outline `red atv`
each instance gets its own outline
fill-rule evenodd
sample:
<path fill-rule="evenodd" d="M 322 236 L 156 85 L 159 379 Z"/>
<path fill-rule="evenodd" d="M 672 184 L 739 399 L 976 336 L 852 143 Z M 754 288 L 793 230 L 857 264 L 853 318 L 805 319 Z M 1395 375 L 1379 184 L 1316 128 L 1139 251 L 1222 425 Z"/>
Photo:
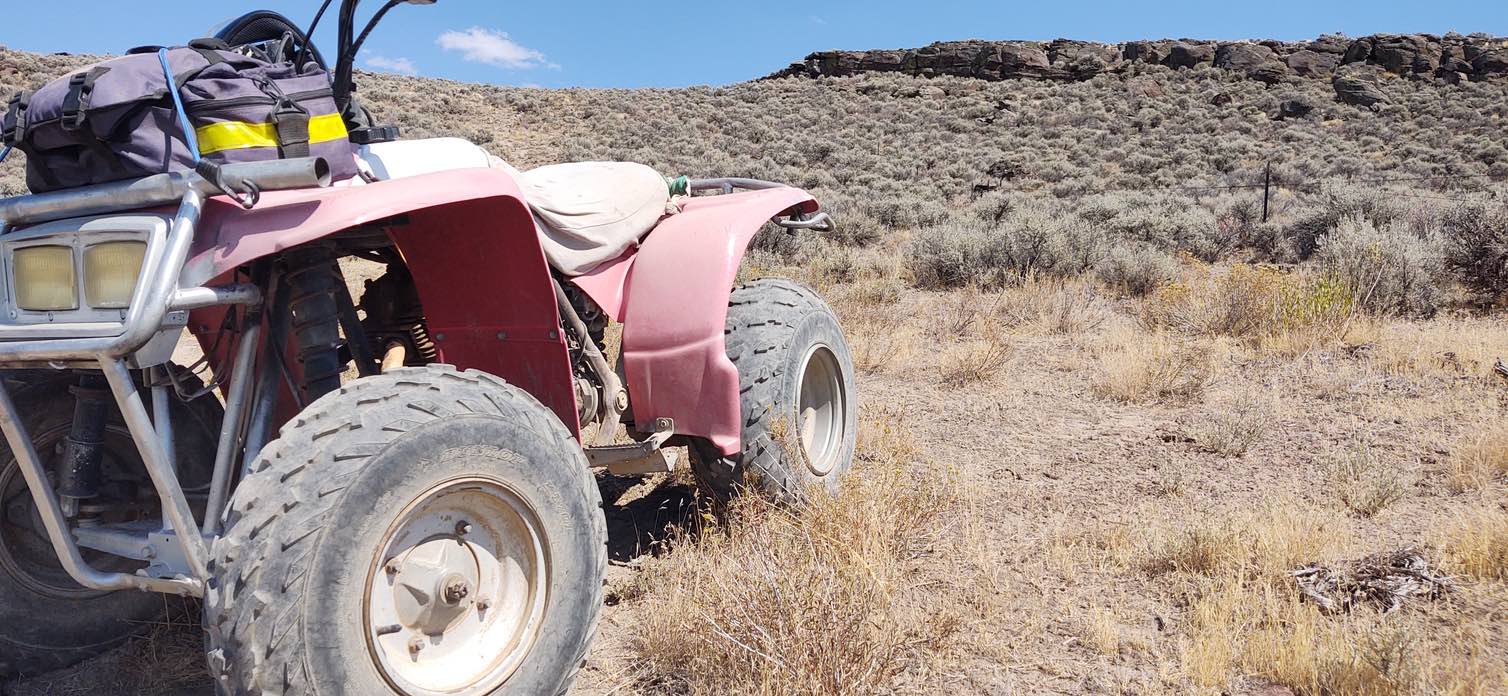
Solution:
<path fill-rule="evenodd" d="M 734 285 L 745 246 L 765 224 L 822 230 L 831 224 L 810 195 L 796 188 L 741 179 L 691 181 L 689 198 L 626 253 L 583 276 L 566 277 L 547 264 L 531 210 L 514 178 L 470 142 L 445 140 L 372 142 L 355 149 L 366 177 L 332 184 L 326 160 L 298 158 L 225 165 L 214 178 L 187 171 L 1 200 L 0 421 L 8 446 L 0 465 L 0 677 L 64 667 L 111 647 L 163 610 L 157 593 L 202 597 L 210 673 L 226 694 L 555 694 L 568 690 L 593 637 L 602 602 L 606 533 L 593 467 L 619 473 L 664 472 L 676 464 L 665 448 L 688 445 L 692 469 L 709 494 L 724 499 L 745 485 L 791 500 L 810 485 L 831 486 L 852 464 L 856 412 L 850 353 L 833 313 L 812 290 L 781 279 Z M 304 31 L 265 11 L 222 30 L 234 45 L 280 42 L 283 50 L 308 51 Z M 385 270 L 354 297 L 342 274 L 347 257 L 376 262 Z M 185 329 L 196 338 L 205 358 L 187 369 L 170 362 Z M 615 368 L 603 336 L 611 320 L 623 325 Z M 342 35 L 349 36 L 357 0 L 341 1 Z"/>

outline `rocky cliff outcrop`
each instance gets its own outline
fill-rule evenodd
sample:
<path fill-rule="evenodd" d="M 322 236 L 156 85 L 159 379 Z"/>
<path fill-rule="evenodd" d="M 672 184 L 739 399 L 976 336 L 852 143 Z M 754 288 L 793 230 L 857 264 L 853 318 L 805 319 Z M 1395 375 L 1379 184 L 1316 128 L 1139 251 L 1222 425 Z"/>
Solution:
<path fill-rule="evenodd" d="M 1085 80 L 1106 72 L 1130 72 L 1150 65 L 1176 69 L 1222 68 L 1270 84 L 1292 79 L 1333 79 L 1355 66 L 1376 66 L 1372 69 L 1420 79 L 1437 79 L 1451 82 L 1508 78 L 1508 40 L 1481 34 L 1413 35 L 1375 35 L 1354 39 L 1332 34 L 1307 42 L 1252 41 L 1224 42 L 1193 40 L 1136 41 L 1114 45 L 1061 39 L 1050 42 L 986 41 L 979 40 L 940 42 L 919 49 L 818 52 L 769 77 L 844 76 L 870 72 L 893 72 L 925 77 L 949 75 L 994 80 L 1024 79 Z"/>

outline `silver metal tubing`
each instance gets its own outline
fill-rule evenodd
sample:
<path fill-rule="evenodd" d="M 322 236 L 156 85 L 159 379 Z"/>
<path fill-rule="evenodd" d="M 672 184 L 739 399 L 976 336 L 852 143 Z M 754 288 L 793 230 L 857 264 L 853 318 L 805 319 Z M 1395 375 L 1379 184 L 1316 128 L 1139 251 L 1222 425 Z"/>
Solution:
<path fill-rule="evenodd" d="M 168 233 L 161 256 L 148 259 L 142 270 L 142 279 L 131 299 L 122 335 L 110 337 L 35 340 L 28 341 L 0 342 L 0 362 L 38 362 L 85 359 L 100 354 L 113 358 L 125 356 L 141 347 L 160 329 L 189 251 L 204 199 L 200 193 L 192 189 L 183 194 L 177 215 Z"/>
<path fill-rule="evenodd" d="M 251 305 L 261 301 L 261 292 L 257 286 L 250 284 L 235 284 L 222 287 L 209 287 L 181 288 L 174 293 L 169 305 L 169 311 L 185 311 L 220 305 Z"/>
<path fill-rule="evenodd" d="M 583 321 L 576 312 L 559 281 L 553 280 L 559 313 L 577 335 L 582 344 L 586 359 L 603 384 L 604 394 L 599 410 L 600 423 L 595 439 L 598 444 L 604 445 L 611 444 L 615 436 L 618 423 L 627 401 L 627 396 L 617 375 L 610 367 Z"/>
<path fill-rule="evenodd" d="M 115 527 L 82 527 L 74 530 L 74 535 L 80 547 L 92 549 L 120 557 L 146 561 L 151 560 L 157 555 L 156 549 L 152 548 L 148 537 L 149 529 L 142 528 L 139 524 L 126 523 Z"/>
<path fill-rule="evenodd" d="M 252 391 L 251 382 L 261 328 L 260 323 L 254 323 L 244 331 L 238 344 L 227 395 L 227 399 L 205 515 L 202 525 L 203 534 L 212 536 L 218 533 L 220 514 L 225 505 L 234 457 L 242 430 L 243 416 Z"/>
<path fill-rule="evenodd" d="M 807 229 L 822 232 L 829 232 L 837 228 L 830 215 L 825 212 L 820 212 L 806 219 L 786 218 L 779 218 L 774 220 L 775 225 L 788 229 Z"/>
<path fill-rule="evenodd" d="M 272 342 L 276 332 L 269 336 L 267 349 L 262 352 L 263 368 L 254 387 L 253 402 L 249 417 L 243 457 L 243 476 L 250 474 L 252 465 L 269 439 L 279 389 L 278 378 L 280 374 L 272 362 L 276 357 L 269 351 L 279 349 Z"/>
<path fill-rule="evenodd" d="M 26 432 L 7 389 L 0 384 L 0 426 L 30 491 L 40 519 L 61 564 L 71 577 L 83 587 L 100 590 L 140 589 L 171 594 L 203 596 L 203 585 L 199 578 L 157 579 L 119 573 L 106 573 L 95 570 L 86 563 L 71 535 L 57 499 L 29 436 Z"/>
<path fill-rule="evenodd" d="M 280 272 L 274 267 L 268 283 L 268 310 L 262 313 L 266 317 L 268 334 L 259 358 L 262 368 L 257 376 L 245 442 L 243 458 L 243 475 L 248 475 L 261 450 L 271 438 L 276 407 L 280 396 L 280 379 L 282 373 L 277 352 L 283 350 L 291 318 L 287 306 L 287 292 L 284 288 Z"/>
<path fill-rule="evenodd" d="M 0 200 L 0 226 L 14 226 L 170 204 L 192 191 L 206 197 L 223 193 L 218 186 L 191 170 L 153 175 L 144 178 Z M 250 183 L 260 190 L 273 190 L 322 187 L 330 185 L 330 170 L 327 162 L 321 158 L 298 158 L 222 165 L 221 176 L 229 186 L 245 190 Z"/>
<path fill-rule="evenodd" d="M 157 373 L 160 378 L 152 381 L 153 385 L 151 389 L 155 432 L 164 452 L 168 469 L 177 476 L 176 450 L 171 415 L 171 408 L 169 390 L 167 383 L 166 367 L 152 368 L 149 373 Z M 162 528 L 169 528 L 169 521 L 165 514 L 162 521 Z"/>
<path fill-rule="evenodd" d="M 724 194 L 731 193 L 734 189 L 753 190 L 780 188 L 787 188 L 788 185 L 779 183 L 746 178 L 724 177 L 725 178 L 695 179 L 688 182 L 688 190 L 693 191 L 722 190 Z"/>
<path fill-rule="evenodd" d="M 207 550 L 195 524 L 193 514 L 174 471 L 170 468 L 169 459 L 155 430 L 128 368 L 121 359 L 101 354 L 98 358 L 102 371 L 109 382 L 124 420 L 130 431 L 144 465 L 162 503 L 164 514 L 181 543 L 188 566 L 196 578 L 207 578 Z"/>

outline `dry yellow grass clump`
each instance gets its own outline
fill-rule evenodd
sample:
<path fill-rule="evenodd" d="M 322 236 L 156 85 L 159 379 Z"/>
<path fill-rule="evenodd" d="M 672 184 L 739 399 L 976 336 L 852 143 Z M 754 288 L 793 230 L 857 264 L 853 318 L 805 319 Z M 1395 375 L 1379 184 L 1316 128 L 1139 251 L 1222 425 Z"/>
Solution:
<path fill-rule="evenodd" d="M 1501 507 L 1482 507 L 1461 513 L 1438 534 L 1438 544 L 1444 548 L 1450 567 L 1457 572 L 1484 581 L 1508 581 L 1508 512 Z"/>
<path fill-rule="evenodd" d="M 1371 321 L 1363 315 L 1355 289 L 1336 279 L 1312 273 L 1291 272 L 1272 267 L 1233 264 L 1227 267 L 1213 267 L 1197 262 L 1186 263 L 1182 280 L 1161 286 L 1143 303 L 1142 318 L 1148 325 L 1196 335 L 1226 336 L 1294 355 L 1343 340 L 1357 342 L 1374 331 Z"/>
<path fill-rule="evenodd" d="M 1427 693 L 1486 694 L 1508 684 L 1503 666 L 1483 657 L 1493 651 L 1491 628 L 1447 618 L 1450 610 L 1419 607 L 1384 615 L 1366 607 L 1345 615 L 1327 615 L 1301 599 L 1289 571 L 1304 564 L 1332 562 L 1358 542 L 1350 522 L 1329 512 L 1286 500 L 1225 519 L 1202 520 L 1173 530 L 1155 530 L 1140 565 L 1155 576 L 1170 578 L 1187 609 L 1187 621 L 1179 652 L 1180 669 L 1198 693 L 1220 693 L 1244 679 L 1286 686 L 1301 695 L 1397 696 Z M 1508 540 L 1508 515 L 1467 519 L 1444 535 L 1456 568 L 1488 577 L 1508 566 L 1503 547 Z"/>
<path fill-rule="evenodd" d="M 1452 454 L 1447 467 L 1447 486 L 1456 493 L 1485 488 L 1508 477 L 1508 427 L 1498 426 L 1468 437 Z"/>
<path fill-rule="evenodd" d="M 1213 371 L 1210 353 L 1206 346 L 1190 344 L 1160 333 L 1147 334 L 1123 327 L 1110 332 L 1098 358 L 1098 369 L 1094 377 L 1093 388 L 1101 396 L 1122 402 L 1187 402 L 1200 397 Z"/>
<path fill-rule="evenodd" d="M 860 470 L 837 494 L 814 493 L 807 504 L 793 511 L 752 495 L 740 499 L 719 519 L 708 517 L 674 537 L 667 555 L 648 561 L 638 579 L 639 613 L 645 619 L 631 645 L 643 668 L 637 679 L 643 687 L 698 694 L 868 694 L 887 690 L 906 676 L 931 675 L 944 668 L 966 623 L 981 613 L 969 607 L 967 587 L 971 584 L 959 562 L 965 551 L 956 545 L 956 524 L 969 513 L 958 485 L 931 469 L 909 470 L 917 449 L 905 430 L 885 421 L 867 421 L 861 435 Z M 928 578 L 927 566 L 947 569 L 947 579 Z"/>

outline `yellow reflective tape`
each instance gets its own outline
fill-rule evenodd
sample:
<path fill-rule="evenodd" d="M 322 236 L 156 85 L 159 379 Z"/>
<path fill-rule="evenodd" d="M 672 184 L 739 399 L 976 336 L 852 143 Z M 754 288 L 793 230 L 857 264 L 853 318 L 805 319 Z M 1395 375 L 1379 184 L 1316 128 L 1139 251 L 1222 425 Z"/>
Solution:
<path fill-rule="evenodd" d="M 218 122 L 196 128 L 201 155 L 229 150 L 278 146 L 275 127 L 272 123 Z M 327 114 L 311 117 L 309 124 L 310 145 L 347 138 L 348 133 L 342 117 L 338 114 Z"/>

